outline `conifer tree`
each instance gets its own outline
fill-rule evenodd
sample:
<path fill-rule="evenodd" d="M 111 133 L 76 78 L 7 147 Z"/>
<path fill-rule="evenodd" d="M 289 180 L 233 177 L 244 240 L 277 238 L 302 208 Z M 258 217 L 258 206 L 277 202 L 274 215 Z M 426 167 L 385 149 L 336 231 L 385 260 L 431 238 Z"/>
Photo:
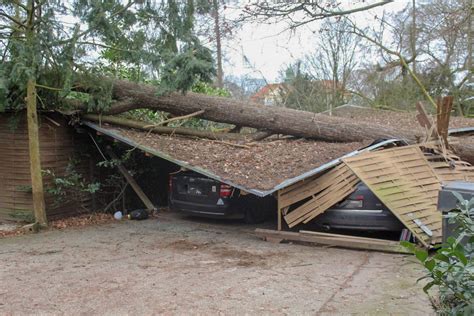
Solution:
<path fill-rule="evenodd" d="M 111 82 L 103 79 L 105 74 L 96 66 L 97 57 L 106 50 L 115 54 L 123 63 L 137 65 L 157 83 L 159 94 L 174 91 L 187 91 L 197 80 L 210 81 L 214 72 L 212 56 L 209 50 L 202 46 L 193 32 L 193 19 L 195 8 L 193 0 L 180 1 L 174 0 L 153 1 L 141 0 L 128 1 L 112 0 L 73 0 L 69 1 L 51 0 L 10 0 L 1 2 L 0 13 L 0 111 L 27 109 L 34 208 L 36 221 L 41 224 L 46 224 L 39 152 L 37 116 L 37 103 L 40 109 L 64 109 L 73 91 L 87 90 L 86 103 L 89 111 L 99 111 L 107 109 L 111 102 Z"/>

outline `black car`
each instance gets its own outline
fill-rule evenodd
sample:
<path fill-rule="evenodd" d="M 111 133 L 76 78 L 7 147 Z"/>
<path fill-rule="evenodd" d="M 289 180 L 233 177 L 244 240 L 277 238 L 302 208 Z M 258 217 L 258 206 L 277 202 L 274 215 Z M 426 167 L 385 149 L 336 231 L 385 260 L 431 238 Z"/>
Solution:
<path fill-rule="evenodd" d="M 338 229 L 345 229 L 367 231 L 400 231 L 405 227 L 392 213 L 372 192 L 366 185 L 360 183 L 351 195 L 339 203 L 327 210 L 322 214 L 315 218 L 314 224 L 325 230 Z"/>
<path fill-rule="evenodd" d="M 276 209 L 276 201 L 272 196 L 261 198 L 244 192 L 238 189 L 202 175 L 191 171 L 183 171 L 169 175 L 169 203 L 170 209 L 201 217 L 237 219 L 244 219 L 249 223 L 256 223 L 261 222 L 269 215 L 272 210 Z"/>
<path fill-rule="evenodd" d="M 183 212 L 192 215 L 204 217 L 245 219 L 249 223 L 261 222 L 272 213 L 276 214 L 276 200 L 272 195 L 261 199 L 251 194 L 247 194 L 236 188 L 191 171 L 185 171 L 169 175 L 169 205 L 172 210 Z M 403 225 L 371 191 L 368 187 L 361 183 L 351 195 L 314 219 L 313 224 L 322 230 L 345 229 L 369 231 L 399 231 L 403 230 Z"/>

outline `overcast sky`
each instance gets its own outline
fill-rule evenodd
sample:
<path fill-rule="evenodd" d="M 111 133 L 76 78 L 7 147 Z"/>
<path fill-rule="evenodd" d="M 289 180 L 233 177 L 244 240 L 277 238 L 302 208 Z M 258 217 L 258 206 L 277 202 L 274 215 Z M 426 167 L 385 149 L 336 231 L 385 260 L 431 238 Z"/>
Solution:
<path fill-rule="evenodd" d="M 278 24 L 266 25 L 246 24 L 236 35 L 232 40 L 232 46 L 226 48 L 226 57 L 227 61 L 224 66 L 224 71 L 225 75 L 234 75 L 238 76 L 248 74 L 252 74 L 254 77 L 266 79 L 270 83 L 278 81 L 280 70 L 298 59 L 303 57 L 314 50 L 319 23 L 308 24 L 307 26 L 298 28 L 295 32 L 285 31 L 287 27 L 283 22 Z M 373 23 L 375 15 L 380 16 L 385 12 L 395 12 L 402 9 L 412 1 L 410 0 L 397 1 L 363 12 L 351 15 L 351 19 L 357 22 L 360 26 L 364 27 Z M 250 63 L 245 60 L 244 55 Z"/>

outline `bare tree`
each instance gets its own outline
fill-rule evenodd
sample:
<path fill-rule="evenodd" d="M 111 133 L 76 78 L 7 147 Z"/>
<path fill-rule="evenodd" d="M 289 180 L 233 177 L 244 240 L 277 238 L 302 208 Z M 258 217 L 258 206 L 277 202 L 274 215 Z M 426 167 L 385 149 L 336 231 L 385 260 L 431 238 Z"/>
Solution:
<path fill-rule="evenodd" d="M 235 2 L 232 0 L 199 0 L 198 5 L 197 28 L 199 36 L 205 39 L 214 46 L 214 50 L 216 61 L 216 78 L 215 85 L 220 88 L 224 88 L 224 71 L 223 67 L 224 57 L 224 51 L 227 41 L 231 39 L 236 29 L 240 28 L 240 20 L 228 18 L 225 13 L 226 12 L 228 3 Z"/>
<path fill-rule="evenodd" d="M 310 1 L 306 0 L 304 1 L 254 1 L 244 7 L 244 11 L 247 17 L 256 19 L 260 22 L 267 22 L 272 23 L 275 21 L 286 21 L 291 29 L 319 20 L 332 17 L 339 17 L 349 15 L 354 13 L 368 10 L 393 2 L 393 0 L 371 1 L 360 0 L 354 1 L 351 8 L 347 8 L 341 1 L 333 0 L 322 0 Z"/>
<path fill-rule="evenodd" d="M 419 45 L 420 55 L 425 56 L 428 61 L 419 66 L 423 67 L 424 74 L 427 82 L 432 89 L 434 94 L 448 93 L 458 96 L 461 89 L 470 77 L 468 41 L 470 27 L 469 22 L 471 13 L 469 1 L 461 0 L 455 1 L 440 0 L 436 0 L 419 6 L 418 21 L 420 30 L 419 34 L 420 38 Z"/>
<path fill-rule="evenodd" d="M 329 88 L 331 96 L 328 100 L 328 109 L 331 114 L 333 108 L 344 103 L 347 92 L 347 88 L 351 74 L 357 65 L 355 57 L 357 45 L 357 41 L 356 36 L 350 32 L 352 26 L 345 20 L 334 21 L 330 19 L 325 22 L 322 26 L 319 33 L 318 43 L 314 53 L 306 57 L 305 64 L 307 71 L 315 81 L 322 80 L 326 85 L 325 89 Z"/>
<path fill-rule="evenodd" d="M 216 50 L 217 62 L 216 86 L 223 89 L 223 78 L 224 78 L 222 62 L 222 54 L 221 31 L 220 19 L 219 6 L 219 0 L 212 0 L 212 14 L 214 18 L 214 30 Z"/>
<path fill-rule="evenodd" d="M 469 30 L 470 6 L 466 0 L 451 1 L 447 0 L 435 0 L 430 2 L 423 2 L 417 6 L 409 6 L 404 10 L 394 15 L 380 19 L 380 27 L 378 31 L 356 30 L 358 35 L 382 50 L 381 56 L 385 63 L 380 70 L 384 70 L 399 65 L 400 74 L 403 78 L 409 73 L 413 79 L 413 83 L 419 86 L 429 102 L 435 106 L 431 96 L 449 94 L 456 97 L 456 105 L 459 113 L 463 114 L 469 107 L 465 101 L 469 92 L 465 85 L 468 81 L 472 73 L 469 68 L 469 51 L 468 46 Z M 406 77 L 404 85 L 408 87 L 410 83 Z M 392 42 L 387 42 L 386 37 L 392 38 Z M 415 63 L 411 68 L 407 67 L 411 63 Z M 385 32 L 389 34 L 384 36 Z"/>

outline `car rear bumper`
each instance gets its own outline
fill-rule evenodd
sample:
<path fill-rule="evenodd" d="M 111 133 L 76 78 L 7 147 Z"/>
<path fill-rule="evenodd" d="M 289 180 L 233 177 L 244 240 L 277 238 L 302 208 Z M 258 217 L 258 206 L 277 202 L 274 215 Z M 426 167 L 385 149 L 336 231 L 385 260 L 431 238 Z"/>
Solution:
<path fill-rule="evenodd" d="M 177 211 L 191 215 L 202 217 L 215 218 L 231 218 L 240 219 L 244 217 L 244 212 L 239 212 L 232 207 L 229 201 L 224 201 L 224 205 L 199 204 L 194 202 L 187 202 L 170 199 L 169 204 L 171 210 Z"/>
<path fill-rule="evenodd" d="M 330 209 L 315 219 L 315 223 L 319 226 L 321 226 L 326 229 L 345 229 L 371 231 L 399 231 L 404 228 L 403 224 L 392 214 L 384 210 L 352 210 Z"/>

